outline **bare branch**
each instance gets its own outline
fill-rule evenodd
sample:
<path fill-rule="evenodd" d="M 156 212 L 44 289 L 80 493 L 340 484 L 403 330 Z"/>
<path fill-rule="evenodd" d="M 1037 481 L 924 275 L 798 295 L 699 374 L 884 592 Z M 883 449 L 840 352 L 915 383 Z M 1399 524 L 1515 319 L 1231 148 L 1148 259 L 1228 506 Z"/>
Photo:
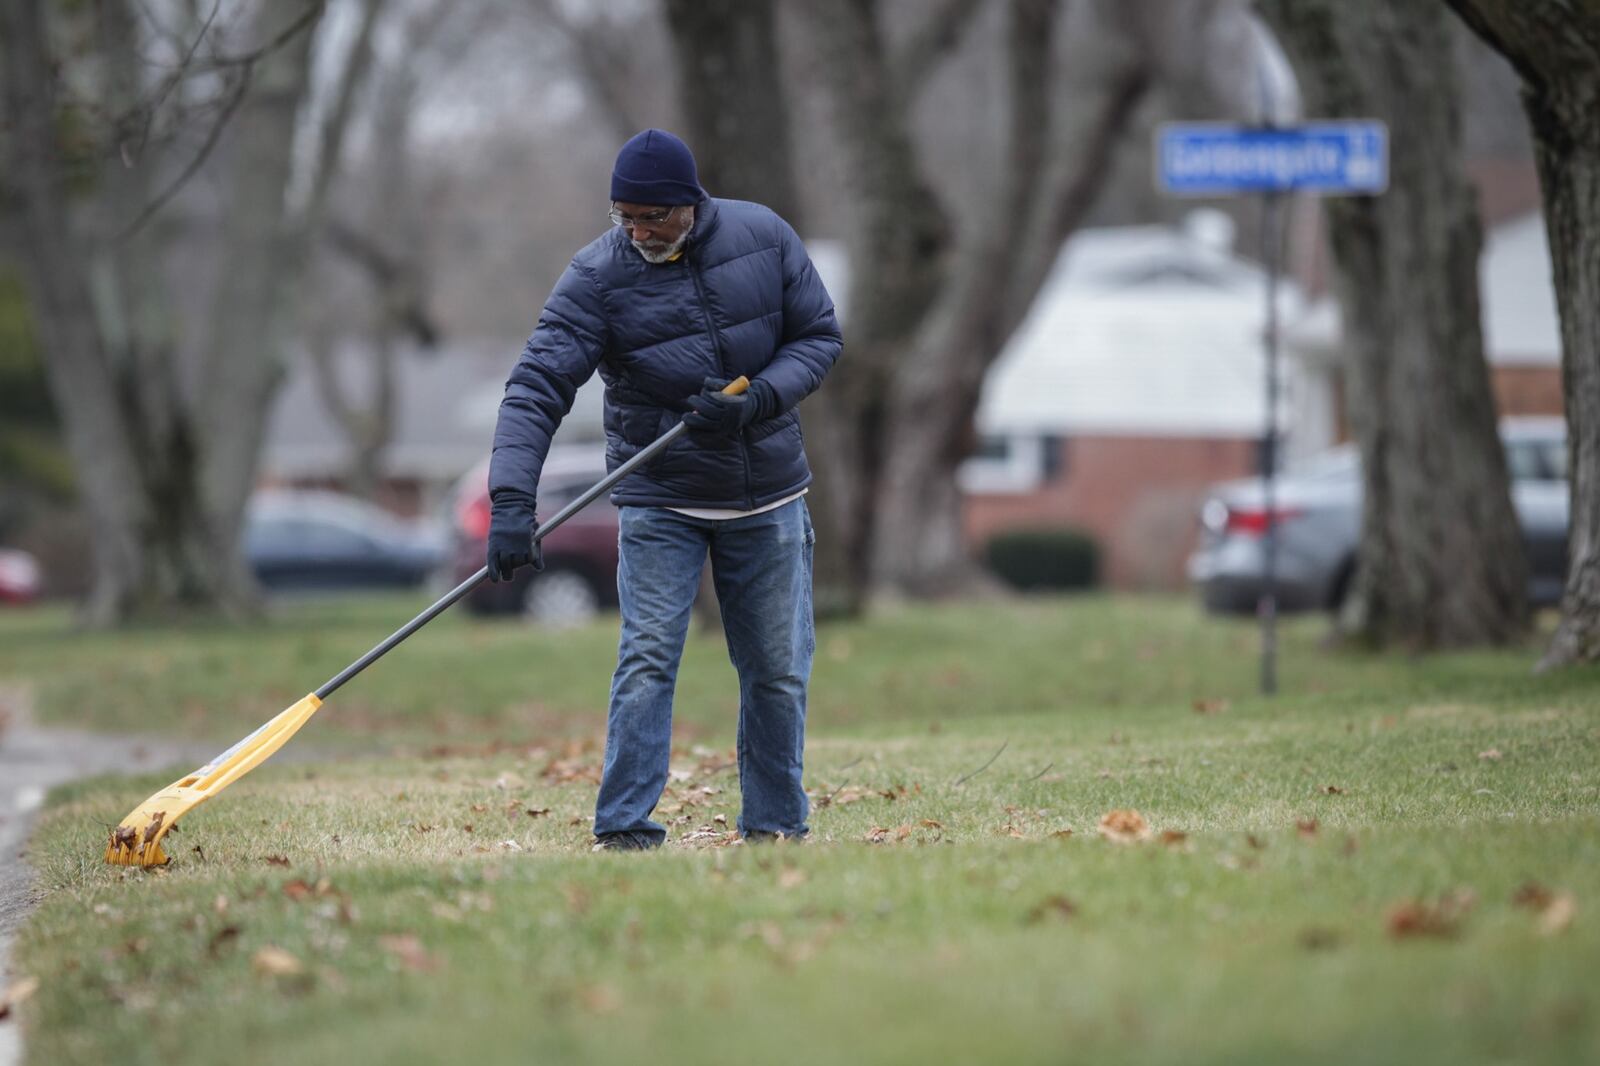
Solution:
<path fill-rule="evenodd" d="M 305 224 L 313 230 L 319 225 L 326 212 L 328 194 L 342 154 L 344 141 L 357 92 L 365 83 L 372 64 L 372 40 L 374 28 L 384 5 L 384 0 L 362 0 L 361 18 L 347 61 L 339 73 L 337 82 L 331 92 L 332 103 L 324 116 L 318 136 L 319 152 L 305 211 Z"/>
<path fill-rule="evenodd" d="M 136 217 L 112 238 L 112 244 L 121 244 L 133 236 L 180 191 L 209 158 L 229 121 L 244 99 L 252 79 L 255 64 L 295 39 L 297 35 L 313 26 L 325 7 L 326 0 L 314 0 L 303 13 L 263 46 L 240 56 L 212 60 L 210 66 L 213 70 L 235 65 L 239 72 L 234 88 L 197 154 L 172 183 L 140 211 Z"/>
<path fill-rule="evenodd" d="M 136 155 L 142 155 L 148 144 L 149 135 L 156 115 L 172 91 L 183 79 L 184 75 L 200 45 L 205 39 L 220 9 L 221 0 L 213 0 L 212 8 L 192 42 L 184 53 L 176 71 L 168 77 L 154 100 L 144 107 L 144 119 Z"/>
<path fill-rule="evenodd" d="M 947 0 L 921 23 L 892 60 L 892 77 L 898 97 L 905 102 L 914 101 L 943 60 L 960 45 L 967 27 L 981 7 L 980 0 Z"/>
<path fill-rule="evenodd" d="M 178 176 L 140 211 L 138 215 L 112 238 L 112 244 L 121 244 L 136 234 L 149 220 L 172 200 L 209 158 L 229 121 L 244 99 L 251 79 L 252 69 L 247 68 L 241 71 L 233 91 L 196 155 Z"/>
<path fill-rule="evenodd" d="M 554 0 L 530 0 L 530 6 L 538 16 L 568 42 L 570 55 L 576 66 L 575 72 L 588 88 L 592 102 L 619 142 L 640 128 L 624 86 L 622 75 L 628 64 L 608 43 L 603 35 L 574 22 Z"/>

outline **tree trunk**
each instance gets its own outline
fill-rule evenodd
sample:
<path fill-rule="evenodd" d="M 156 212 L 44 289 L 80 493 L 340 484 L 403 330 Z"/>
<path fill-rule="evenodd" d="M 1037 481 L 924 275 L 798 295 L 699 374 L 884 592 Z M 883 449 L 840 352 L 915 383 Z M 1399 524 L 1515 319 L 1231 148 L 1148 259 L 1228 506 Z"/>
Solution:
<path fill-rule="evenodd" d="M 1348 350 L 1349 410 L 1363 462 L 1364 508 L 1352 616 L 1360 636 L 1376 645 L 1397 643 L 1417 650 L 1512 642 L 1527 631 L 1526 562 L 1514 511 L 1483 350 L 1477 281 L 1481 234 L 1461 160 L 1458 97 L 1448 23 L 1442 8 L 1368 0 L 1269 0 L 1261 4 L 1294 61 L 1313 114 L 1384 118 L 1391 132 L 1390 188 L 1382 197 L 1331 199 L 1327 206 Z"/>
<path fill-rule="evenodd" d="M 1534 138 L 1561 325 L 1564 400 L 1567 424 L 1571 497 L 1567 576 L 1558 628 L 1539 668 L 1600 661 L 1600 253 L 1600 36 L 1600 13 L 1589 3 L 1586 15 L 1547 0 L 1450 0 L 1451 6 L 1487 42 L 1510 60 L 1522 79 L 1524 105 Z"/>

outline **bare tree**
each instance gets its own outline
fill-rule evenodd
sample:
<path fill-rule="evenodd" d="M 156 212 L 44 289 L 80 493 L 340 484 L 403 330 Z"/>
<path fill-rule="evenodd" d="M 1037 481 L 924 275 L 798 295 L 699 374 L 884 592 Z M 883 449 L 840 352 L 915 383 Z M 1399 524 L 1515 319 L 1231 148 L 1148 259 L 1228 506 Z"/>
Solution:
<path fill-rule="evenodd" d="M 1569 445 L 1571 492 L 1567 578 L 1559 626 L 1540 668 L 1600 661 L 1600 252 L 1600 41 L 1600 7 L 1592 1 L 1574 4 L 1534 0 L 1449 0 L 1451 6 L 1479 35 L 1512 63 L 1521 78 L 1523 102 L 1535 144 L 1561 324 L 1564 398 Z"/>
<path fill-rule="evenodd" d="M 178 606 L 246 612 L 254 602 L 252 582 L 237 549 L 244 503 L 253 481 L 267 412 L 280 374 L 277 350 L 287 282 L 303 249 L 303 236 L 286 206 L 298 117 L 309 81 L 311 46 L 323 5 L 257 5 L 246 51 L 224 52 L 209 15 L 192 5 L 193 23 L 179 39 L 192 41 L 176 66 L 216 89 L 199 149 L 181 164 L 171 149 L 183 142 L 180 128 L 170 140 L 150 138 L 160 106 L 188 90 L 164 78 L 153 83 L 139 48 L 145 36 L 130 4 L 100 4 L 77 10 L 21 0 L 0 10 L 4 113 L 14 136 L 9 159 L 36 321 L 49 355 L 47 365 L 91 531 L 93 584 L 83 617 L 95 625 Z M 221 263 L 206 321 L 180 329 L 162 266 L 177 226 L 164 225 L 161 211 L 203 165 L 222 175 Z M 81 20 L 92 44 L 84 54 L 59 53 L 52 31 L 54 19 Z M 91 143 L 65 141 L 59 115 L 72 112 L 100 120 Z"/>
<path fill-rule="evenodd" d="M 1514 641 L 1527 631 L 1526 563 L 1511 499 L 1483 347 L 1477 273 L 1482 234 L 1461 159 L 1459 97 L 1450 27 L 1443 7 L 1364 0 L 1261 0 L 1259 5 L 1277 30 L 1299 74 L 1311 112 L 1328 115 L 1372 115 L 1388 122 L 1393 146 L 1389 190 L 1381 197 L 1330 200 L 1327 206 L 1348 350 L 1349 411 L 1363 466 L 1364 514 L 1353 591 L 1352 626 L 1374 644 L 1398 643 L 1422 649 Z"/>
<path fill-rule="evenodd" d="M 963 544 L 955 470 L 974 445 L 973 419 L 984 375 L 1025 313 L 1061 246 L 1095 198 L 1118 137 L 1151 80 L 1152 68 L 1136 24 L 1113 3 L 1078 5 L 1072 13 L 1088 22 L 1069 35 L 1058 33 L 1059 6 L 1048 0 L 1013 0 L 1007 6 L 1003 65 L 1007 76 L 1005 138 L 993 169 L 997 183 L 981 201 L 945 206 L 920 163 L 910 121 L 914 95 L 932 51 L 960 34 L 910 35 L 907 54 L 895 55 L 886 41 L 878 4 L 867 0 L 827 0 L 806 8 L 849 184 L 844 193 L 851 209 L 849 350 L 816 408 L 821 456 L 834 488 L 833 524 L 855 566 L 854 589 L 916 595 L 970 591 L 983 583 Z M 962 14 L 958 4 L 934 14 L 935 20 Z"/>

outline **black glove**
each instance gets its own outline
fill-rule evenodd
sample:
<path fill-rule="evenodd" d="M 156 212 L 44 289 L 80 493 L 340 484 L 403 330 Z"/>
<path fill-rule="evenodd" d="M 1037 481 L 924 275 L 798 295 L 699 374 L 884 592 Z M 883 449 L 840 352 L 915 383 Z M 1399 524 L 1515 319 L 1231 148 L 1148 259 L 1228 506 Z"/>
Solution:
<path fill-rule="evenodd" d="M 530 565 L 536 572 L 544 568 L 541 545 L 532 538 L 537 523 L 534 498 L 518 492 L 502 490 L 492 496 L 490 529 L 487 540 L 487 561 L 488 577 L 491 582 L 509 581 L 516 568 Z"/>
<path fill-rule="evenodd" d="M 771 417 L 776 407 L 776 395 L 771 386 L 763 381 L 752 381 L 746 392 L 734 396 L 722 392 L 730 379 L 709 377 L 704 379 L 702 391 L 686 401 L 691 410 L 684 418 L 684 422 L 691 430 L 722 436 L 733 436 L 753 422 Z"/>

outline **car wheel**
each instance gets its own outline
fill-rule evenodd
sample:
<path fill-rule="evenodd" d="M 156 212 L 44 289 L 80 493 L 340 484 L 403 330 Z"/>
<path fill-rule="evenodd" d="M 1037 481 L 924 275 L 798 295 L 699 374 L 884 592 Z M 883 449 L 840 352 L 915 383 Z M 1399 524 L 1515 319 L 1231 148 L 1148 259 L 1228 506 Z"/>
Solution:
<path fill-rule="evenodd" d="M 572 627 L 588 623 L 599 615 L 602 605 L 600 594 L 591 581 L 576 569 L 556 568 L 539 573 L 528 583 L 523 602 L 523 617 L 540 625 L 559 627 Z"/>

